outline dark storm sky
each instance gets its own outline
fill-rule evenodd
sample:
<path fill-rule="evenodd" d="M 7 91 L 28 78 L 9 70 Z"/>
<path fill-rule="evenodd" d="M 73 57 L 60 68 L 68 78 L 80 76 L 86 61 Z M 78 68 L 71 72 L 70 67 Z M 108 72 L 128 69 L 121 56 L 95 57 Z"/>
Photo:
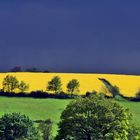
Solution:
<path fill-rule="evenodd" d="M 126 0 L 32 0 L 0 0 L 0 70 L 7 70 L 15 66 L 19 65 L 25 68 L 30 67 L 37 67 L 43 69 L 48 69 L 57 72 L 84 72 L 119 73 L 129 73 L 133 74 L 140 73 L 140 1 L 130 0 L 132 1 Z"/>

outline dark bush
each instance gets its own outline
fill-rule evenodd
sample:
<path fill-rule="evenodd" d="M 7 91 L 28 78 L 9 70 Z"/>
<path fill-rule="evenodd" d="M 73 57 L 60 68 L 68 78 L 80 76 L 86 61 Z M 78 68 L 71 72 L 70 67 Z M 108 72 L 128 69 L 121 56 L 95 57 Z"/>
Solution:
<path fill-rule="evenodd" d="M 98 93 L 96 91 L 92 91 L 92 92 L 87 91 L 85 95 L 87 97 L 89 97 L 93 95 L 96 95 Z"/>
<path fill-rule="evenodd" d="M 74 95 L 72 96 L 64 92 L 60 92 L 59 94 L 50 94 L 46 92 L 38 90 L 39 91 L 33 91 L 29 93 L 24 93 L 26 92 L 22 93 L 24 92 L 17 93 L 11 92 L 6 92 L 0 91 L 0 96 L 13 97 L 25 97 L 40 98 L 50 98 L 65 99 L 69 99 L 77 97 L 79 95 Z"/>

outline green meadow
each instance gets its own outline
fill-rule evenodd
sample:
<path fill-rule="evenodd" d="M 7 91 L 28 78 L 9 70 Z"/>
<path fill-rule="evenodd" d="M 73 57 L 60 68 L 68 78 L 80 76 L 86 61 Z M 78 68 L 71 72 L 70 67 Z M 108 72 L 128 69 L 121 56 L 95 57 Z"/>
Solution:
<path fill-rule="evenodd" d="M 28 116 L 33 120 L 44 120 L 50 118 L 53 122 L 53 134 L 54 136 L 57 132 L 57 123 L 59 122 L 61 113 L 65 108 L 67 105 L 71 100 L 61 99 L 43 99 L 25 98 L 7 97 L 0 97 L 0 114 L 1 116 L 5 113 L 19 112 Z M 133 122 L 140 126 L 140 102 L 119 102 L 120 104 L 126 108 L 128 108 L 133 115 Z"/>

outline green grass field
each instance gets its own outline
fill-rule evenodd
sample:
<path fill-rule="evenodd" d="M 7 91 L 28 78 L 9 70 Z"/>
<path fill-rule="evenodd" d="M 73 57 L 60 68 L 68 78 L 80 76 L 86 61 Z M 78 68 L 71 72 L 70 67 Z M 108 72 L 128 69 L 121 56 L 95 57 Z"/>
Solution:
<path fill-rule="evenodd" d="M 130 102 L 119 102 L 120 104 L 121 105 L 125 107 L 126 108 L 128 108 L 132 115 L 133 123 L 139 126 L 140 126 L 140 102 L 132 102 L 128 101 Z"/>
<path fill-rule="evenodd" d="M 65 108 L 66 106 L 70 101 L 71 100 L 55 99 L 43 99 L 25 98 L 5 97 L 0 97 L 0 116 L 1 116 L 5 113 L 19 112 L 28 116 L 33 120 L 42 120 L 50 118 L 53 122 L 53 134 L 54 136 L 57 132 L 57 124 L 59 121 L 61 113 Z M 130 109 L 130 111 L 133 115 L 133 121 L 140 126 L 140 101 L 139 103 L 133 102 L 118 102 L 125 107 Z"/>
<path fill-rule="evenodd" d="M 53 122 L 53 135 L 55 135 L 57 131 L 57 124 L 59 121 L 60 115 L 61 113 L 69 102 L 70 102 L 70 100 L 50 99 L 43 99 L 25 98 L 7 97 L 0 97 L 0 116 L 4 114 L 5 113 L 19 112 L 28 116 L 33 120 L 44 120 L 50 118 Z"/>

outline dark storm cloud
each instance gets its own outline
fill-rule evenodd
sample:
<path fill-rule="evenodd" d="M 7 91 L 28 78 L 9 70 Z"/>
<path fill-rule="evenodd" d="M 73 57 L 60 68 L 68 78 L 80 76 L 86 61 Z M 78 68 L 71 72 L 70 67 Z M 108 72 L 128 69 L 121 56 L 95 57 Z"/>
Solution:
<path fill-rule="evenodd" d="M 0 63 L 1 61 L 0 70 L 7 69 L 16 65 L 20 65 L 24 67 L 30 67 L 34 66 L 54 71 L 69 72 L 87 72 L 130 73 L 139 73 L 140 69 L 139 61 L 140 57 L 140 20 L 139 16 L 140 10 L 140 3 L 133 1 L 113 1 L 109 0 L 105 1 L 76 0 L 60 1 L 50 0 L 52 1 L 29 1 L 0 1 Z"/>

